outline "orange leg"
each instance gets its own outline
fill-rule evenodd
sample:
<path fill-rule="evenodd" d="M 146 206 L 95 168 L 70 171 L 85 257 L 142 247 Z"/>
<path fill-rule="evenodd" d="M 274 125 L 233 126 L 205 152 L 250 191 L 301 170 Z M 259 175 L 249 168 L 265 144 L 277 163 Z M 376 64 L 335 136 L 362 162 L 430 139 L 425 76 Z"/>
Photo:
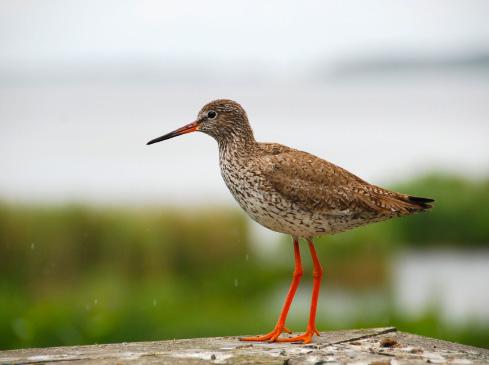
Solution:
<path fill-rule="evenodd" d="M 295 271 L 294 269 L 293 278 L 282 310 L 277 323 L 274 329 L 269 333 L 261 336 L 240 338 L 241 341 L 269 341 L 273 342 L 277 340 L 281 333 L 285 332 L 290 333 L 292 332 L 285 327 L 285 322 L 292 302 L 301 278 L 303 274 L 303 271 L 301 262 L 301 258 L 298 239 L 294 239 Z"/>
<path fill-rule="evenodd" d="M 309 321 L 307 327 L 306 332 L 302 335 L 289 338 L 279 338 L 275 341 L 282 342 L 297 342 L 310 343 L 314 334 L 320 335 L 318 331 L 315 324 L 318 299 L 322 276 L 323 276 L 323 270 L 317 256 L 313 241 L 309 239 L 307 239 L 313 263 L 313 286 L 311 302 L 310 313 Z"/>

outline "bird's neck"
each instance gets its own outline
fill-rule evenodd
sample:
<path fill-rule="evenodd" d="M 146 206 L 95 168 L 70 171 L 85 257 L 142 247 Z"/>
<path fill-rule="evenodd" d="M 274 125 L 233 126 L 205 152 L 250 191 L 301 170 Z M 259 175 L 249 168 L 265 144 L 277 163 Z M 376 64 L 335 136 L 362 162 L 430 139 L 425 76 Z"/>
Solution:
<path fill-rule="evenodd" d="M 251 128 L 249 128 L 242 130 L 234 130 L 230 133 L 217 139 L 218 145 L 219 145 L 220 157 L 222 159 L 235 159 L 244 158 L 249 155 L 253 153 L 256 149 L 257 143 L 253 135 Z"/>

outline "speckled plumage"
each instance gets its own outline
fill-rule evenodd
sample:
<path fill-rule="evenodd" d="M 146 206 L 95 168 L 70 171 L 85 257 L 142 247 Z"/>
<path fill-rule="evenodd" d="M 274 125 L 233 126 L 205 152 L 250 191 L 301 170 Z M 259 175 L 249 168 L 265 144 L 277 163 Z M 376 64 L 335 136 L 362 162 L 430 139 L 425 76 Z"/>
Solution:
<path fill-rule="evenodd" d="M 208 111 L 213 110 L 220 115 L 228 113 L 230 119 L 237 119 L 227 125 L 218 126 L 209 133 L 217 140 L 219 147 L 220 166 L 223 179 L 236 200 L 252 219 L 270 229 L 297 237 L 310 238 L 324 234 L 332 234 L 367 224 L 414 213 L 430 208 L 429 199 L 417 198 L 404 194 L 393 192 L 370 184 L 342 168 L 308 153 L 275 143 L 260 143 L 255 141 L 246 114 L 240 105 L 230 100 L 216 100 L 203 107 L 198 117 L 205 116 Z"/>

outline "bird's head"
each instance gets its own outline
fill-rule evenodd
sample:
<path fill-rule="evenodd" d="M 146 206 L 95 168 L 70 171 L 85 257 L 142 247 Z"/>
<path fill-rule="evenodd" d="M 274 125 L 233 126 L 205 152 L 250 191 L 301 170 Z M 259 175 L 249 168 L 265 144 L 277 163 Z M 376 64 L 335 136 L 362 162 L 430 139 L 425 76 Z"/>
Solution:
<path fill-rule="evenodd" d="M 244 140 L 249 139 L 254 140 L 252 131 L 248 121 L 247 114 L 240 104 L 231 100 L 225 99 L 219 99 L 206 104 L 199 112 L 195 121 L 184 126 L 174 131 L 152 140 L 147 143 L 148 145 L 175 137 L 184 134 L 196 131 L 200 131 L 209 135 L 216 139 L 219 143 L 230 139 L 234 140 L 239 139 Z"/>

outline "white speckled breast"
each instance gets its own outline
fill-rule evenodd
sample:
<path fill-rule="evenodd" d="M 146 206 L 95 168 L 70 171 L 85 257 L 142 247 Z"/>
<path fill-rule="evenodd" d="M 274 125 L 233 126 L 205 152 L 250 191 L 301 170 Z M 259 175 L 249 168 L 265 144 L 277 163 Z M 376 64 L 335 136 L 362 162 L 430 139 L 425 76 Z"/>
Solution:
<path fill-rule="evenodd" d="M 235 156 L 231 159 L 232 151 L 221 149 L 220 154 L 220 166 L 222 176 L 228 188 L 243 210 L 254 220 L 258 223 L 272 230 L 292 235 L 296 237 L 312 237 L 320 233 L 324 233 L 329 230 L 329 224 L 319 217 L 313 218 L 313 212 L 306 212 L 280 196 L 273 188 L 267 180 L 260 174 L 260 170 L 253 164 L 253 160 L 244 156 Z"/>

